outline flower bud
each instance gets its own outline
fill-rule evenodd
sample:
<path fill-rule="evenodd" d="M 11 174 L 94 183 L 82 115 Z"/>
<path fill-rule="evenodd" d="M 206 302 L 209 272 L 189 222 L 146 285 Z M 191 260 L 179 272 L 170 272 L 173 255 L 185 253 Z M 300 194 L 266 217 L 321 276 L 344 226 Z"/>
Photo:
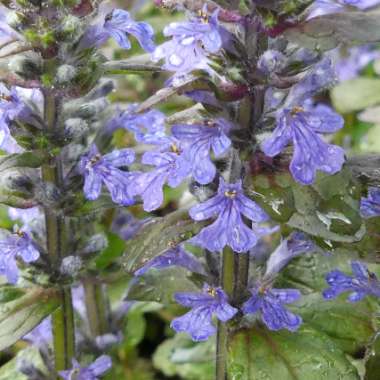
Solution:
<path fill-rule="evenodd" d="M 41 59 L 39 55 L 34 53 L 30 53 L 26 55 L 19 55 L 13 56 L 10 60 L 8 64 L 9 70 L 17 74 L 21 77 L 28 80 L 37 79 L 41 75 L 42 67 L 42 63 Z"/>
<path fill-rule="evenodd" d="M 66 84 L 71 82 L 75 77 L 77 73 L 76 67 L 69 65 L 66 64 L 59 67 L 56 74 L 56 81 L 60 84 Z"/>
<path fill-rule="evenodd" d="M 60 269 L 60 272 L 64 275 L 72 277 L 76 277 L 81 269 L 82 269 L 83 264 L 81 258 L 77 256 L 66 256 L 62 261 Z"/>
<path fill-rule="evenodd" d="M 87 133 L 89 129 L 86 121 L 80 118 L 74 118 L 66 120 L 65 125 L 65 138 L 71 141 L 80 139 L 82 137 Z"/>
<path fill-rule="evenodd" d="M 75 37 L 73 38 L 80 36 L 82 33 L 82 25 L 81 20 L 77 17 L 71 15 L 67 15 L 62 21 L 61 27 L 61 31 L 64 35 L 66 37 Z"/>

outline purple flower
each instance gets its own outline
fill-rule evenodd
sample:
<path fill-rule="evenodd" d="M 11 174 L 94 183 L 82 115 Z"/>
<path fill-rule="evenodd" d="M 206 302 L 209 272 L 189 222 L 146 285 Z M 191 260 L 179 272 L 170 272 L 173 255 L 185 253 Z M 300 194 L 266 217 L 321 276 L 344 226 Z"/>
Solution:
<path fill-rule="evenodd" d="M 339 51 L 335 51 L 335 54 L 339 54 L 335 67 L 339 81 L 344 81 L 348 80 L 353 79 L 359 75 L 360 71 L 373 61 L 380 58 L 380 52 L 377 50 L 375 50 L 373 45 L 365 45 L 363 46 L 353 47 L 348 50 L 348 54 L 345 56 L 340 55 Z"/>
<path fill-rule="evenodd" d="M 112 366 L 112 362 L 110 357 L 106 355 L 102 355 L 93 362 L 93 363 L 86 367 L 81 367 L 79 363 L 74 359 L 73 362 L 73 368 L 70 370 L 60 371 L 59 374 L 63 380 L 98 380 L 100 376 L 106 373 Z"/>
<path fill-rule="evenodd" d="M 373 217 L 380 216 L 380 189 L 374 187 L 370 187 L 368 190 L 368 196 L 367 198 L 363 198 L 361 199 L 360 210 L 362 217 L 366 218 L 367 219 Z"/>
<path fill-rule="evenodd" d="M 317 0 L 309 7 L 308 14 L 308 19 L 324 15 L 338 13 L 347 10 L 349 6 L 357 8 L 359 10 L 365 10 L 380 4 L 380 0 Z"/>
<path fill-rule="evenodd" d="M 296 331 L 302 323 L 301 317 L 290 312 L 284 305 L 295 302 L 300 298 L 301 294 L 297 289 L 271 289 L 260 285 L 250 290 L 252 296 L 243 305 L 242 311 L 246 314 L 253 314 L 259 312 L 261 313 L 261 319 L 270 330 L 276 331 L 282 329 L 287 329 L 290 331 Z"/>
<path fill-rule="evenodd" d="M 292 88 L 283 106 L 276 113 L 276 127 L 272 135 L 263 142 L 262 149 L 267 156 L 274 157 L 283 151 L 288 144 L 293 143 L 294 147 L 293 157 L 290 166 L 290 170 L 294 178 L 302 184 L 311 184 L 315 179 L 316 171 L 319 170 L 329 174 L 334 174 L 340 171 L 345 159 L 344 150 L 340 147 L 324 142 L 319 134 L 336 132 L 344 126 L 344 119 L 326 105 L 311 105 L 307 99 L 317 91 L 326 86 L 333 76 L 331 63 L 328 59 L 319 65 L 299 83 Z"/>
<path fill-rule="evenodd" d="M 239 311 L 228 303 L 228 298 L 224 291 L 220 288 L 213 288 L 208 285 L 204 285 L 202 292 L 196 293 L 175 293 L 175 301 L 186 307 L 192 308 L 189 312 L 182 316 L 174 319 L 171 324 L 171 327 L 177 332 L 187 332 L 194 341 L 204 341 L 216 333 L 216 329 L 212 321 L 214 314 L 221 322 L 226 322 L 232 318 Z"/>
<path fill-rule="evenodd" d="M 52 340 L 52 330 L 51 317 L 46 317 L 42 322 L 26 335 L 22 338 L 25 340 L 30 342 L 34 345 L 38 347 L 42 347 L 47 344 L 49 344 Z"/>
<path fill-rule="evenodd" d="M 133 151 L 129 149 L 116 150 L 103 156 L 99 152 L 96 145 L 92 145 L 89 152 L 81 158 L 79 165 L 79 171 L 84 177 L 84 193 L 87 199 L 95 201 L 100 195 L 103 182 L 110 192 L 112 200 L 117 204 L 130 205 L 134 202 L 130 194 L 129 188 L 133 174 L 129 172 L 122 171 L 118 167 L 127 166 L 133 162 L 135 156 Z"/>
<path fill-rule="evenodd" d="M 293 232 L 288 238 L 284 240 L 270 256 L 266 264 L 265 278 L 270 278 L 277 274 L 294 258 L 304 253 L 311 252 L 316 249 L 315 245 L 304 233 L 300 232 Z"/>
<path fill-rule="evenodd" d="M 198 261 L 195 257 L 180 246 L 176 246 L 176 247 L 168 250 L 164 253 L 154 258 L 134 273 L 135 276 L 140 276 L 148 272 L 151 268 L 160 269 L 166 268 L 172 266 L 178 266 L 183 267 L 187 269 L 192 272 L 200 273 L 204 273 L 203 265 Z"/>
<path fill-rule="evenodd" d="M 120 47 L 127 49 L 131 49 L 131 44 L 128 38 L 128 34 L 133 35 L 138 41 L 143 49 L 149 52 L 153 52 L 155 50 L 154 37 L 154 30 L 147 22 L 137 22 L 132 19 L 127 11 L 120 9 L 115 9 L 106 16 L 102 27 L 94 26 L 89 27 L 82 38 L 80 45 L 81 48 L 96 46 L 100 46 L 104 43 L 111 37 L 118 43 Z"/>
<path fill-rule="evenodd" d="M 234 184 L 227 184 L 221 177 L 217 195 L 203 203 L 197 205 L 191 208 L 189 212 L 190 216 L 196 221 L 205 220 L 210 218 L 217 217 L 214 223 L 202 229 L 203 230 L 190 241 L 213 252 L 222 251 L 227 244 L 236 252 L 247 252 L 257 243 L 258 237 L 251 228 L 246 225 L 243 220 L 242 215 L 254 222 L 261 222 L 265 221 L 269 218 L 264 211 L 254 202 L 244 195 L 241 181 Z"/>
<path fill-rule="evenodd" d="M 33 113 L 29 106 L 28 107 L 19 95 L 18 88 L 12 87 L 9 91 L 4 85 L 0 85 L 0 90 L 1 94 L 0 99 L 0 148 L 10 153 L 18 152 L 22 149 L 17 144 L 10 134 L 9 127 L 12 122 L 17 119 L 22 122 L 26 122 L 30 121 Z"/>
<path fill-rule="evenodd" d="M 339 270 L 334 270 L 326 275 L 326 281 L 330 287 L 323 292 L 323 297 L 329 300 L 335 298 L 342 293 L 347 292 L 353 292 L 348 296 L 348 301 L 355 302 L 362 300 L 365 296 L 370 295 L 380 297 L 380 283 L 375 274 L 369 271 L 366 265 L 358 261 L 352 261 L 351 266 L 353 274 L 353 277 L 347 275 Z"/>
<path fill-rule="evenodd" d="M 107 125 L 108 130 L 112 132 L 117 129 L 122 128 L 129 130 L 134 133 L 136 141 L 149 144 L 159 144 L 165 137 L 165 115 L 161 112 L 157 110 L 150 110 L 141 114 L 134 112 L 137 106 L 133 105 L 126 110 L 110 120 Z"/>
<path fill-rule="evenodd" d="M 202 16 L 186 22 L 177 22 L 169 24 L 164 30 L 164 35 L 168 37 L 172 37 L 172 39 L 157 47 L 152 56 L 152 60 L 157 62 L 162 59 L 165 59 L 164 69 L 180 74 L 185 74 L 197 69 L 202 69 L 212 73 L 213 71 L 210 67 L 210 62 L 208 58 L 208 54 L 214 54 L 219 52 L 222 46 L 222 37 L 219 31 L 218 22 L 218 11 L 214 12 L 210 18 L 206 14 L 207 8 L 204 8 Z"/>
<path fill-rule="evenodd" d="M 26 263 L 30 263 L 36 261 L 40 256 L 39 252 L 30 236 L 26 231 L 15 226 L 14 229 L 15 232 L 0 242 L 0 275 L 5 275 L 9 283 L 16 283 L 18 279 L 18 268 L 16 262 L 16 258 L 21 258 Z"/>
<path fill-rule="evenodd" d="M 190 174 L 190 165 L 184 156 L 179 142 L 174 139 L 170 139 L 171 143 L 163 147 L 163 151 L 154 151 L 146 152 L 142 158 L 142 163 L 146 165 L 152 165 L 156 168 L 148 172 L 136 173 L 133 185 L 133 195 L 139 195 L 143 200 L 143 207 L 145 211 L 152 211 L 160 207 L 163 201 L 163 187 L 165 183 L 174 188 L 180 185 L 183 180 Z"/>
<path fill-rule="evenodd" d="M 227 135 L 232 126 L 228 122 L 223 119 L 218 119 L 215 121 L 210 121 L 203 124 L 195 124 L 191 125 L 185 124 L 180 124 L 172 126 L 172 132 L 175 137 L 185 144 L 185 155 L 191 164 L 192 174 L 195 180 L 201 184 L 209 184 L 214 178 L 216 173 L 216 169 L 210 157 L 210 150 L 212 149 L 216 158 L 225 153 L 231 147 L 231 142 Z"/>

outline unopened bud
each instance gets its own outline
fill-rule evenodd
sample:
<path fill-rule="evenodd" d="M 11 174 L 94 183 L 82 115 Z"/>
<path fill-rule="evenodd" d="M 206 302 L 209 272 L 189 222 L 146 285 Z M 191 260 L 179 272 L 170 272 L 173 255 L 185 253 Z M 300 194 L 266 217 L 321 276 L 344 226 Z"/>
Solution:
<path fill-rule="evenodd" d="M 56 76 L 56 80 L 58 83 L 63 84 L 70 83 L 75 77 L 77 73 L 77 72 L 76 68 L 70 65 L 63 65 L 58 68 Z"/>
<path fill-rule="evenodd" d="M 85 135 L 88 131 L 89 130 L 88 125 L 86 121 L 80 118 L 72 118 L 65 121 L 65 138 L 72 141 L 77 140 Z"/>
<path fill-rule="evenodd" d="M 81 269 L 82 269 L 83 263 L 80 257 L 76 256 L 68 256 L 63 259 L 61 264 L 60 271 L 63 275 L 66 275 L 72 277 L 76 277 Z"/>
<path fill-rule="evenodd" d="M 27 55 L 17 55 L 12 57 L 9 62 L 8 66 L 10 71 L 14 72 L 23 78 L 29 80 L 38 78 L 41 74 L 42 66 L 42 62 L 40 57 L 38 54 L 30 53 Z"/>

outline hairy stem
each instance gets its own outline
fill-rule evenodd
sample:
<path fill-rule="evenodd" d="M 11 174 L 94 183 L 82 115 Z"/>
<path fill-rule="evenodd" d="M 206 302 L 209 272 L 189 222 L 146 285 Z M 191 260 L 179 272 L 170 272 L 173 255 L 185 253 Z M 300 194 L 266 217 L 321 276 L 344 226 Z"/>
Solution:
<path fill-rule="evenodd" d="M 228 329 L 226 323 L 218 322 L 217 336 L 216 359 L 216 380 L 227 380 L 227 357 L 228 335 Z M 223 250 L 222 261 L 222 272 L 220 278 L 220 285 L 228 295 L 230 297 L 232 297 L 234 289 L 234 253 L 228 246 Z"/>
<path fill-rule="evenodd" d="M 60 307 L 52 314 L 53 337 L 53 341 L 55 360 L 55 367 L 57 372 L 72 367 L 72 359 L 75 354 L 75 345 L 74 322 L 71 289 L 64 287 L 60 287 Z M 45 207 L 44 211 L 45 215 L 47 247 L 48 254 L 52 265 L 55 270 L 58 270 L 62 259 L 66 253 L 66 225 L 64 217 L 59 211 L 49 207 Z M 44 106 L 46 128 L 52 133 L 58 128 L 57 117 L 59 106 L 58 97 L 46 90 L 44 91 L 45 107 Z M 58 189 L 62 189 L 63 177 L 62 162 L 59 156 L 42 167 L 42 176 L 44 181 L 54 184 Z"/>
<path fill-rule="evenodd" d="M 102 335 L 106 334 L 109 330 L 109 322 L 107 318 L 107 301 L 104 292 L 103 285 L 94 283 L 88 280 L 84 280 L 83 285 L 85 293 L 85 300 L 87 316 L 88 318 L 90 331 L 93 338 Z"/>

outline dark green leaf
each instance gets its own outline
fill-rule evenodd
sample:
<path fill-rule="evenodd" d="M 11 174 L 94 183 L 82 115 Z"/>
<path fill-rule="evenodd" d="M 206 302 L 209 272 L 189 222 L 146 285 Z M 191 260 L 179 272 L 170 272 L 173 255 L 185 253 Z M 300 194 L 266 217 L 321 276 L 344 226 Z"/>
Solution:
<path fill-rule="evenodd" d="M 380 379 L 380 335 L 377 335 L 375 339 L 372 343 L 371 347 L 367 356 L 368 358 L 367 362 L 366 363 L 366 368 L 364 380 L 376 380 Z"/>
<path fill-rule="evenodd" d="M 183 268 L 179 267 L 173 267 L 159 270 L 152 270 L 145 275 L 134 279 L 128 291 L 127 298 L 128 300 L 157 302 L 165 304 L 169 304 L 174 302 L 173 295 L 177 292 L 195 292 L 201 290 L 189 277 L 189 272 Z"/>
<path fill-rule="evenodd" d="M 123 265 L 128 272 L 134 272 L 142 266 L 148 261 L 159 255 L 171 247 L 189 239 L 200 231 L 207 223 L 201 222 L 195 222 L 189 218 L 187 211 L 176 211 L 164 217 L 155 219 L 146 225 L 136 237 L 128 241 L 126 245 L 126 253 L 123 259 Z"/>
<path fill-rule="evenodd" d="M 355 367 L 350 362 L 342 351 L 324 334 L 319 332 L 304 324 L 298 331 L 294 333 L 284 330 L 277 332 L 271 332 L 264 328 L 257 327 L 239 332 L 229 340 L 229 350 L 228 379 L 251 380 L 269 380 L 273 379 L 290 380 L 314 380 L 329 379 L 359 380 L 360 378 Z"/>
<path fill-rule="evenodd" d="M 122 255 L 125 249 L 126 242 L 122 239 L 116 234 L 109 232 L 107 236 L 108 240 L 108 244 L 106 248 L 100 253 L 96 260 L 96 265 L 98 269 L 104 269 Z"/>

